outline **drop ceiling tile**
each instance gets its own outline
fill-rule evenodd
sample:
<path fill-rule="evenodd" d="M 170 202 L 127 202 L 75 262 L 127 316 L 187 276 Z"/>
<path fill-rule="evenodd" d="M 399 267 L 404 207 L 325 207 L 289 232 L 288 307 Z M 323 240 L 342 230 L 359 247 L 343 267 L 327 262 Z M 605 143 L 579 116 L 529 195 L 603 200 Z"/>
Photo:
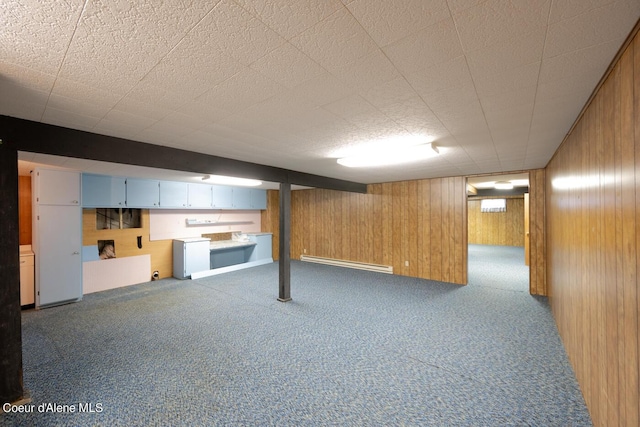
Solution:
<path fill-rule="evenodd" d="M 208 44 L 218 51 L 222 52 L 244 65 L 248 66 L 256 60 L 285 43 L 285 39 L 281 37 L 253 15 L 231 0 L 221 0 L 215 7 L 193 30 L 193 39 L 196 45 L 204 45 Z"/>
<path fill-rule="evenodd" d="M 354 94 L 327 104 L 322 106 L 323 109 L 343 118 L 355 115 L 377 112 L 379 110 L 359 95 Z"/>
<path fill-rule="evenodd" d="M 548 58 L 591 46 L 615 40 L 625 39 L 630 29 L 635 23 L 640 15 L 640 2 L 634 1 L 618 1 L 601 7 L 591 9 L 581 14 L 549 26 L 544 56 Z"/>
<path fill-rule="evenodd" d="M 408 132 L 413 134 L 420 135 L 437 140 L 450 134 L 440 121 L 420 97 L 415 97 L 399 103 L 388 105 L 380 109 L 385 115 L 401 126 Z"/>
<path fill-rule="evenodd" d="M 487 0 L 447 0 L 448 6 L 452 13 L 460 12 L 467 9 L 474 7 Z"/>
<path fill-rule="evenodd" d="M 440 120 L 450 131 L 449 124 L 455 127 L 469 121 L 484 120 L 482 109 L 473 86 L 466 86 L 455 89 L 433 93 L 424 99 L 427 104 L 434 113 Z"/>
<path fill-rule="evenodd" d="M 285 43 L 251 64 L 251 68 L 286 87 L 292 88 L 327 72 L 322 67 L 291 44 Z"/>
<path fill-rule="evenodd" d="M 564 54 L 545 59 L 542 64 L 540 72 L 540 83 L 543 84 L 568 78 L 582 80 L 588 80 L 590 85 L 594 86 L 601 77 L 611 61 L 612 55 L 622 43 L 623 38 L 612 41 L 569 52 Z"/>
<path fill-rule="evenodd" d="M 49 94 L 45 92 L 29 89 L 22 86 L 13 84 L 0 78 L 0 93 L 3 93 L 0 97 L 0 114 L 5 115 L 23 118 L 30 120 L 39 121 L 45 109 Z"/>
<path fill-rule="evenodd" d="M 228 55 L 220 51 L 208 40 L 203 43 L 194 36 L 189 35 L 168 54 L 144 77 L 143 82 L 164 87 L 169 90 L 177 92 L 186 92 L 193 97 L 200 95 L 207 89 L 220 83 L 241 71 L 246 67 Z"/>
<path fill-rule="evenodd" d="M 299 85 L 291 89 L 285 91 L 280 94 L 284 97 L 288 97 L 293 103 L 305 103 L 316 106 L 321 106 L 340 99 L 350 94 L 357 93 L 356 89 L 348 86 L 339 81 L 337 78 L 327 73 L 314 78 Z"/>
<path fill-rule="evenodd" d="M 118 102 L 113 108 L 115 110 L 134 115 L 139 115 L 150 118 L 154 120 L 160 120 L 174 113 L 172 110 L 151 106 L 147 103 L 136 100 L 129 97 L 125 97 Z"/>
<path fill-rule="evenodd" d="M 231 112 L 237 112 L 277 94 L 284 90 L 283 86 L 255 71 L 249 68 L 245 68 L 240 72 L 204 93 L 204 94 L 197 98 L 197 101 L 210 105 L 216 108 Z"/>
<path fill-rule="evenodd" d="M 56 75 L 64 57 L 66 48 L 74 33 L 74 29 L 83 7 L 84 1 L 80 0 L 72 0 L 64 2 L 45 2 L 33 1 L 5 2 L 0 7 L 0 21 L 3 25 L 0 29 L 0 49 L 2 61 L 34 69 L 46 74 Z M 56 38 L 52 38 L 51 34 L 55 34 Z"/>
<path fill-rule="evenodd" d="M 144 130 L 147 124 L 142 124 L 133 122 L 129 124 L 125 124 L 121 122 L 102 119 L 94 128 L 93 131 L 100 134 L 139 141 L 139 133 Z"/>
<path fill-rule="evenodd" d="M 93 131 L 95 127 L 100 121 L 102 117 L 97 117 L 88 115 L 84 115 L 79 113 L 66 110 L 62 110 L 54 108 L 48 106 L 44 112 L 41 120 L 42 122 L 79 130 L 88 131 Z"/>
<path fill-rule="evenodd" d="M 385 55 L 380 50 L 376 50 L 371 53 L 354 61 L 343 67 L 337 67 L 332 72 L 343 84 L 349 87 L 355 88 L 359 91 L 365 91 L 370 88 L 399 78 L 401 75 Z"/>
<path fill-rule="evenodd" d="M 357 0 L 352 2 L 347 6 L 349 10 L 378 45 L 382 47 L 401 39 L 424 28 L 450 17 L 449 11 L 445 0 L 407 0 L 399 2 L 391 2 L 387 0 Z"/>
<path fill-rule="evenodd" d="M 339 1 L 335 0 L 316 1 L 312 0 L 236 0 L 237 3 L 257 17 L 268 26 L 283 37 L 288 40 L 301 33 L 324 19 L 343 7 Z"/>
<path fill-rule="evenodd" d="M 401 73 L 405 75 L 419 72 L 435 65 L 453 60 L 463 54 L 454 23 L 451 19 L 447 19 L 423 29 L 383 48 L 383 50 Z"/>
<path fill-rule="evenodd" d="M 443 62 L 417 72 L 406 74 L 406 78 L 416 92 L 425 97 L 434 92 L 445 91 L 463 86 L 469 86 L 473 84 L 472 77 L 466 60 L 464 56 L 460 56 L 449 61 Z"/>
<path fill-rule="evenodd" d="M 532 0 L 524 2 L 516 1 L 488 0 L 473 7 L 461 10 L 453 15 L 465 53 L 504 43 L 531 33 L 540 31 L 546 28 L 551 2 L 551 0 Z"/>
<path fill-rule="evenodd" d="M 503 130 L 507 129 L 511 130 L 515 129 L 526 130 L 528 131 L 531 123 L 534 109 L 534 103 L 532 102 L 529 104 L 523 104 L 509 109 L 486 112 L 485 116 L 493 135 L 495 131 Z"/>
<path fill-rule="evenodd" d="M 401 102 L 405 100 L 416 96 L 416 92 L 407 81 L 404 77 L 400 77 L 393 80 L 382 83 L 368 88 L 360 92 L 361 96 L 375 106 L 380 107 Z"/>
<path fill-rule="evenodd" d="M 512 111 L 516 108 L 524 105 L 527 108 L 523 111 L 526 113 L 531 111 L 536 94 L 536 86 L 529 86 L 491 96 L 484 96 L 480 98 L 480 102 L 485 113 L 501 111 Z"/>
<path fill-rule="evenodd" d="M 503 40 L 501 43 L 493 44 L 483 48 L 467 52 L 466 56 L 468 60 L 469 66 L 474 77 L 479 76 L 486 78 L 498 74 L 505 74 L 505 71 L 509 71 L 522 68 L 534 63 L 539 64 L 542 58 L 545 40 L 545 31 L 536 31 L 534 32 L 510 39 Z"/>
<path fill-rule="evenodd" d="M 111 107 L 107 105 L 98 105 L 80 100 L 66 97 L 55 94 L 51 94 L 47 103 L 47 109 L 52 108 L 80 115 L 93 117 L 99 119 L 105 116 L 111 109 Z"/>
<path fill-rule="evenodd" d="M 180 93 L 171 91 L 162 86 L 157 86 L 144 81 L 139 83 L 127 94 L 127 98 L 132 100 L 150 104 L 158 108 L 166 109 L 174 111 L 178 111 L 184 105 L 191 100 L 191 98 Z"/>
<path fill-rule="evenodd" d="M 56 80 L 52 90 L 52 95 L 57 95 L 79 100 L 83 102 L 99 105 L 109 109 L 116 105 L 119 100 L 122 99 L 123 95 L 114 91 L 107 90 L 103 90 L 77 82 L 58 77 Z"/>
<path fill-rule="evenodd" d="M 377 50 L 375 43 L 346 9 L 342 8 L 289 41 L 327 70 L 331 72 L 351 64 Z"/>
<path fill-rule="evenodd" d="M 55 75 L 41 72 L 36 69 L 27 68 L 22 66 L 0 61 L 0 79 L 3 81 L 7 81 L 14 85 L 22 86 L 43 92 L 50 92 L 55 82 Z"/>
<path fill-rule="evenodd" d="M 132 129 L 138 129 L 138 131 L 146 128 L 150 126 L 158 120 L 136 114 L 132 114 L 113 109 L 105 115 L 97 126 L 99 127 L 103 126 L 104 121 L 106 127 L 116 127 L 119 125 Z"/>
<path fill-rule="evenodd" d="M 474 81 L 476 89 L 480 97 L 483 98 L 490 96 L 496 96 L 501 94 L 525 89 L 529 87 L 534 86 L 538 83 L 538 79 L 540 72 L 540 63 L 531 63 L 526 65 L 512 69 L 498 71 L 494 73 L 490 73 L 478 72 L 474 74 Z"/>
<path fill-rule="evenodd" d="M 219 107 L 212 105 L 195 101 L 189 101 L 174 110 L 187 115 L 201 119 L 210 123 L 215 123 L 231 115 L 232 113 L 225 110 L 223 105 Z"/>
<path fill-rule="evenodd" d="M 565 0 L 553 2 L 550 13 L 549 22 L 550 24 L 554 24 L 560 21 L 573 18 L 584 13 L 591 11 L 607 4 L 613 3 L 617 0 Z"/>
<path fill-rule="evenodd" d="M 181 9 L 180 13 L 175 13 L 175 6 L 167 3 L 139 2 L 88 2 L 79 21 L 74 37 L 68 48 L 60 73 L 61 77 L 109 90 L 114 90 L 127 93 L 185 34 L 188 30 L 205 15 L 212 5 L 196 2 Z"/>

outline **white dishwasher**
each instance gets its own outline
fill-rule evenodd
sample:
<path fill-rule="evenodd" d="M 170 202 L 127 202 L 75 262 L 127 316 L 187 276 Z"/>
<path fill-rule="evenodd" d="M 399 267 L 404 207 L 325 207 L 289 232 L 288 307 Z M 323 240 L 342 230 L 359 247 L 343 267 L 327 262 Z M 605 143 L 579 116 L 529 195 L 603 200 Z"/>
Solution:
<path fill-rule="evenodd" d="M 189 279 L 192 273 L 206 271 L 210 270 L 210 238 L 186 238 L 173 240 L 173 277 L 180 279 Z"/>

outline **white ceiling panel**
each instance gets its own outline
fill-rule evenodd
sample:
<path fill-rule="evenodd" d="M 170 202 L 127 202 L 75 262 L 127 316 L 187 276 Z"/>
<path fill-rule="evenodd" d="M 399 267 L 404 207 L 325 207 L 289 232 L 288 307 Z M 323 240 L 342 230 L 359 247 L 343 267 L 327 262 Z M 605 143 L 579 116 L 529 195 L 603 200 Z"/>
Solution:
<path fill-rule="evenodd" d="M 385 46 L 412 34 L 426 27 L 451 17 L 445 0 L 407 0 L 400 2 L 392 2 L 384 0 L 357 0 L 348 4 L 348 9 L 360 23 L 376 43 L 380 46 Z"/>
<path fill-rule="evenodd" d="M 375 51 L 377 46 L 361 26 L 346 9 L 342 8 L 320 22 L 292 39 L 291 43 L 330 72 L 340 69 L 353 64 L 359 59 Z"/>
<path fill-rule="evenodd" d="M 463 51 L 459 41 L 456 25 L 452 19 L 446 19 L 412 34 L 382 49 L 403 75 L 417 73 L 441 63 L 447 62 L 462 55 Z"/>
<path fill-rule="evenodd" d="M 334 13 L 342 8 L 340 2 L 336 0 L 314 1 L 316 0 L 236 0 L 237 3 L 256 16 L 263 22 L 283 37 L 288 40 L 298 35 Z"/>
<path fill-rule="evenodd" d="M 484 174 L 546 165 L 640 15 L 638 0 L 222 0 L 199 2 L 194 0 L 138 1 L 72 0 L 51 2 L 11 0 L 0 4 L 0 114 L 87 131 L 366 183 L 470 174 Z M 400 136 L 434 138 L 442 153 L 424 162 L 381 168 L 345 168 L 336 163 L 337 156 L 358 149 L 368 150 L 383 140 Z M 115 167 L 88 161 L 85 169 L 105 172 Z M 20 158 L 33 165 L 32 158 L 23 152 Z M 82 161 L 72 161 L 73 168 L 85 168 Z M 35 155 L 39 161 L 65 162 Z M 126 175 L 127 166 L 118 166 L 118 171 Z M 174 178 L 176 172 L 160 171 Z M 133 168 L 132 173 L 150 173 Z"/>

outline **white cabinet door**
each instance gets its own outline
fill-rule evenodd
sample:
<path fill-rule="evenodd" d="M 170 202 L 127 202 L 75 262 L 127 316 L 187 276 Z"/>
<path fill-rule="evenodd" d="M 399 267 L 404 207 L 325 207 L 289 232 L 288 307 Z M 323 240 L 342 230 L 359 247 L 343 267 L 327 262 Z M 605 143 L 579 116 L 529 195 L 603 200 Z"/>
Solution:
<path fill-rule="evenodd" d="M 76 172 L 58 170 L 42 169 L 34 169 L 35 178 L 34 182 L 35 202 L 44 205 L 65 205 L 80 206 L 80 174 Z"/>
<path fill-rule="evenodd" d="M 81 209 L 77 206 L 39 205 L 37 209 L 37 216 L 34 222 L 37 226 L 35 251 L 36 255 L 36 307 L 46 306 L 81 299 L 82 295 L 81 232 Z"/>

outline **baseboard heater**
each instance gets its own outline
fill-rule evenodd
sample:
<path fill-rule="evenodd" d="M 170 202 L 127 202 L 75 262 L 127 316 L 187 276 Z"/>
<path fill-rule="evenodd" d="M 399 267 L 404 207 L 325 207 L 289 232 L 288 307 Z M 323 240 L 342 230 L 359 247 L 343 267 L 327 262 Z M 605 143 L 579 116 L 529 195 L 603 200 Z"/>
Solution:
<path fill-rule="evenodd" d="M 300 255 L 300 261 L 310 262 L 329 265 L 350 268 L 371 271 L 389 274 L 393 274 L 393 267 L 391 266 L 382 265 L 343 260 L 321 257 L 305 255 Z"/>

